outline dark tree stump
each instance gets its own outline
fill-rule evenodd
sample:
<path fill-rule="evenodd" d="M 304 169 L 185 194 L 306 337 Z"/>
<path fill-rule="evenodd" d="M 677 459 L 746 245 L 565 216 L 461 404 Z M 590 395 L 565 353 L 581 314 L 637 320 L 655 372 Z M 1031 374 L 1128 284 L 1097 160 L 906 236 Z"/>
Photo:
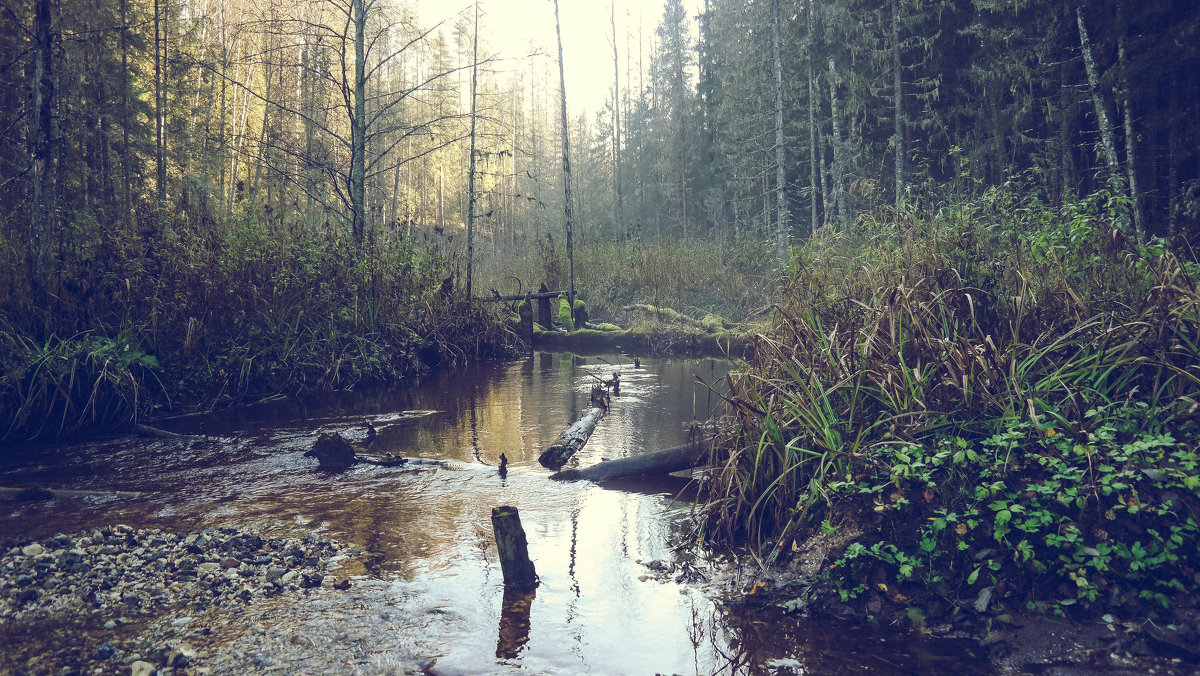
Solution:
<path fill-rule="evenodd" d="M 534 589 L 539 584 L 534 565 L 529 558 L 526 535 L 521 524 L 518 510 L 510 505 L 493 508 L 491 517 L 504 580 L 505 587 L 511 589 Z"/>
<path fill-rule="evenodd" d="M 546 294 L 549 290 L 543 282 L 539 289 L 539 294 L 537 306 L 538 322 L 544 329 L 548 330 L 552 329 L 554 319 L 557 313 L 552 313 L 551 306 L 551 301 L 549 297 L 542 297 L 542 294 Z"/>

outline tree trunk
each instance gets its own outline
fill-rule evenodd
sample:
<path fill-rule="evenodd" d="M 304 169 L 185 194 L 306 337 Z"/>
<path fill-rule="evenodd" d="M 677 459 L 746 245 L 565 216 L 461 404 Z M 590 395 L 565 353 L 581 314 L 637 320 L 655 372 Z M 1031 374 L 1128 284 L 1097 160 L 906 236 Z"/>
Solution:
<path fill-rule="evenodd" d="M 559 5 L 558 0 L 554 0 L 560 81 L 560 102 L 562 121 L 562 159 L 564 182 L 564 207 L 566 238 L 566 246 L 568 262 L 568 280 L 569 292 L 568 299 L 573 310 L 575 295 L 575 288 L 573 258 L 573 239 L 572 235 L 573 223 L 571 188 L 571 174 L 569 154 L 568 120 L 565 87 L 565 78 L 561 31 L 561 25 L 559 19 Z"/>
<path fill-rule="evenodd" d="M 529 558 L 526 534 L 521 524 L 518 509 L 509 505 L 493 508 L 491 518 L 502 571 L 505 589 L 534 589 L 538 584 L 538 579 L 534 565 Z"/>
<path fill-rule="evenodd" d="M 788 264 L 789 230 L 788 213 L 785 189 L 786 185 L 783 115 L 784 108 L 781 45 L 781 0 L 771 0 L 774 79 L 775 116 L 775 145 L 774 149 L 776 170 L 775 192 L 776 208 L 776 234 L 777 256 L 781 264 Z"/>
<path fill-rule="evenodd" d="M 478 55 L 478 36 L 479 4 L 476 0 L 474 7 L 475 16 L 474 21 L 470 91 L 470 128 L 468 172 L 467 230 L 466 277 L 466 296 L 468 300 L 472 297 L 472 284 L 473 266 L 476 175 L 477 87 Z"/>
<path fill-rule="evenodd" d="M 132 209 L 131 186 L 128 155 L 132 152 L 129 146 L 129 128 L 130 124 L 129 105 L 128 33 L 127 0 L 120 0 L 120 14 L 121 26 L 120 33 L 122 106 L 122 149 L 121 153 L 122 175 L 122 196 L 123 200 L 121 221 L 129 230 Z"/>
<path fill-rule="evenodd" d="M 613 178 L 615 199 L 614 210 L 614 235 L 619 236 L 624 231 L 623 218 L 623 196 L 621 180 L 621 137 L 619 59 L 615 21 L 615 2 L 610 1 L 610 24 L 612 32 L 612 42 L 614 77 L 612 121 L 613 125 L 613 154 L 614 174 Z"/>
<path fill-rule="evenodd" d="M 55 85 L 53 59 L 53 0 L 38 0 L 35 6 L 34 61 L 31 83 L 33 102 L 29 155 L 33 170 L 31 234 L 29 245 L 29 279 L 38 296 L 46 290 L 45 283 L 48 278 L 47 256 L 48 238 L 55 233 L 56 195 L 56 179 L 54 161 L 54 127 Z M 40 303 L 42 299 L 35 297 L 33 302 Z"/>
<path fill-rule="evenodd" d="M 166 95 L 165 86 L 167 62 L 167 14 L 169 10 L 166 0 L 154 0 L 154 23 L 155 41 L 154 50 L 155 72 L 155 127 L 156 149 L 155 159 L 156 167 L 156 196 L 160 222 L 166 218 L 166 184 L 165 135 Z"/>
<path fill-rule="evenodd" d="M 830 56 L 828 60 L 831 113 L 833 161 L 833 183 L 834 199 L 836 204 L 838 222 L 843 231 L 848 225 L 848 213 L 846 205 L 846 196 L 844 187 L 845 153 L 839 127 L 839 120 L 837 86 L 838 81 L 834 58 Z"/>
<path fill-rule="evenodd" d="M 819 228 L 818 211 L 818 196 L 822 194 L 820 188 L 818 151 L 819 153 L 818 134 L 815 120 L 816 112 L 816 90 L 813 63 L 815 59 L 816 40 L 814 11 L 816 4 L 810 1 L 808 15 L 809 53 L 807 78 L 808 82 L 808 117 L 810 144 L 810 237 Z"/>
<path fill-rule="evenodd" d="M 365 177 L 366 155 L 366 21 L 367 23 L 365 0 L 351 0 L 354 28 L 354 78 L 352 82 L 352 106 L 350 123 L 351 131 L 351 166 L 349 182 L 352 234 L 355 247 L 361 250 L 365 240 L 366 220 L 366 182 Z"/>
<path fill-rule="evenodd" d="M 611 460 L 607 460 L 585 468 L 559 471 L 549 477 L 554 480 L 580 480 L 601 481 L 607 479 L 637 476 L 666 474 L 695 467 L 704 459 L 706 452 L 704 444 L 687 444 L 673 448 Z"/>
<path fill-rule="evenodd" d="M 1131 85 L 1128 73 L 1124 67 L 1126 63 L 1126 40 L 1123 36 L 1118 42 L 1118 61 L 1124 74 L 1124 126 L 1126 157 L 1126 174 L 1128 181 L 1133 220 L 1139 241 L 1145 241 L 1147 235 L 1136 168 L 1136 139 L 1133 126 L 1133 112 L 1130 94 Z"/>
<path fill-rule="evenodd" d="M 1179 199 L 1181 188 L 1179 181 L 1178 160 L 1177 148 L 1180 142 L 1179 131 L 1180 124 L 1168 124 L 1168 175 L 1167 234 L 1168 240 L 1173 242 L 1178 232 L 1179 212 Z M 1177 76 L 1172 72 L 1169 88 L 1170 94 L 1170 116 L 1178 115 L 1178 85 Z"/>
<path fill-rule="evenodd" d="M 1102 152 L 1108 168 L 1110 189 L 1116 194 L 1124 194 L 1120 169 L 1115 147 L 1114 134 L 1099 87 L 1099 77 L 1092 53 L 1089 39 L 1081 7 L 1076 7 L 1076 14 L 1083 57 L 1091 96 L 1102 140 Z"/>
<path fill-rule="evenodd" d="M 899 0 L 891 0 L 892 46 L 893 75 L 895 167 L 895 203 L 898 209 L 903 201 L 905 189 L 905 170 L 906 148 L 904 126 L 901 49 L 900 44 Z"/>

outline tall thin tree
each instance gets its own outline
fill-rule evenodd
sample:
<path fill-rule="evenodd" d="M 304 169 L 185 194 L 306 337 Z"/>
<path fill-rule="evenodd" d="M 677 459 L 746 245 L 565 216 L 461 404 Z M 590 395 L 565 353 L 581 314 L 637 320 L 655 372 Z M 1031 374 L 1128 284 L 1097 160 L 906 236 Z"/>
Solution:
<path fill-rule="evenodd" d="M 560 83 L 560 101 L 562 145 L 562 161 L 564 180 L 564 207 L 568 268 L 569 302 L 573 313 L 575 293 L 573 258 L 573 241 L 572 237 L 573 221 L 573 212 L 571 192 L 571 170 L 570 165 L 567 106 L 565 88 L 565 75 L 563 54 L 561 24 L 559 14 L 559 5 L 558 0 L 553 0 L 554 2 Z"/>
<path fill-rule="evenodd" d="M 782 264 L 786 264 L 788 260 L 789 232 L 787 201 L 786 197 L 784 131 L 783 132 L 784 111 L 781 42 L 781 0 L 771 0 L 774 79 L 775 121 L 775 145 L 774 149 L 776 170 L 775 192 L 776 204 L 776 234 L 777 256 Z"/>
<path fill-rule="evenodd" d="M 472 56 L 470 90 L 470 112 L 468 194 L 467 211 L 467 258 L 466 297 L 470 300 L 472 292 L 476 187 L 477 98 L 478 68 L 478 39 L 479 17 L 479 1 L 474 2 L 474 20 L 472 40 Z"/>

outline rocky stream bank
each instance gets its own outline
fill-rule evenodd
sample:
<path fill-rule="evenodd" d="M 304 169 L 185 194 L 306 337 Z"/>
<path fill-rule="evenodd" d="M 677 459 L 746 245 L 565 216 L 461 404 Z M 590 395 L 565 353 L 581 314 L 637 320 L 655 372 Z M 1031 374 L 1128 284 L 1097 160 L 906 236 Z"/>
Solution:
<path fill-rule="evenodd" d="M 40 542 L 14 537 L 0 543 L 0 674 L 197 674 L 279 670 L 268 653 L 213 651 L 213 615 L 244 618 L 271 600 L 282 600 L 285 607 L 313 594 L 346 592 L 352 584 L 349 578 L 332 576 L 343 560 L 358 554 L 333 541 L 324 541 L 313 535 L 306 538 L 268 539 L 232 528 L 208 529 L 200 532 L 176 533 L 118 525 L 68 535 L 60 534 Z"/>

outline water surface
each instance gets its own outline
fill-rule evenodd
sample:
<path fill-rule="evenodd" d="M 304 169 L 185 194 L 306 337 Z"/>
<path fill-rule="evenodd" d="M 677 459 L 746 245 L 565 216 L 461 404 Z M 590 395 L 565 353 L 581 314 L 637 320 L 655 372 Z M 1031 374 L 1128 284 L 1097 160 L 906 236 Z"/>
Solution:
<path fill-rule="evenodd" d="M 268 404 L 210 416 L 161 422 L 161 426 L 194 435 L 184 440 L 123 439 L 51 449 L 0 473 L 0 485 L 140 492 L 140 499 L 90 499 L 2 505 L 0 535 L 22 534 L 37 538 L 112 523 L 180 530 L 232 525 L 269 535 L 303 536 L 315 532 L 363 551 L 346 572 L 360 574 L 352 593 L 316 592 L 258 612 L 257 628 L 234 623 L 211 639 L 233 646 L 255 645 L 308 672 L 379 671 L 432 662 L 435 673 L 598 673 L 603 674 L 706 673 L 908 673 L 948 667 L 969 673 L 985 671 L 957 642 L 923 642 L 903 631 L 811 623 L 742 604 L 728 566 L 675 552 L 690 524 L 691 494 L 685 478 L 635 479 L 601 485 L 550 481 L 535 459 L 564 429 L 586 412 L 591 383 L 621 371 L 621 394 L 575 462 L 580 465 L 678 445 L 716 408 L 729 363 L 718 360 L 646 360 L 635 370 L 628 358 L 539 353 L 515 362 L 477 365 L 400 391 L 344 394 L 311 401 Z M 306 453 L 319 433 L 337 431 L 354 441 L 367 441 L 368 421 L 378 430 L 371 451 L 448 461 L 446 468 L 416 470 L 360 465 L 340 474 L 323 473 Z M 541 584 L 533 595 L 505 594 L 491 534 L 490 509 L 503 504 L 519 508 Z M 510 461 L 506 478 L 496 471 L 501 452 Z"/>

